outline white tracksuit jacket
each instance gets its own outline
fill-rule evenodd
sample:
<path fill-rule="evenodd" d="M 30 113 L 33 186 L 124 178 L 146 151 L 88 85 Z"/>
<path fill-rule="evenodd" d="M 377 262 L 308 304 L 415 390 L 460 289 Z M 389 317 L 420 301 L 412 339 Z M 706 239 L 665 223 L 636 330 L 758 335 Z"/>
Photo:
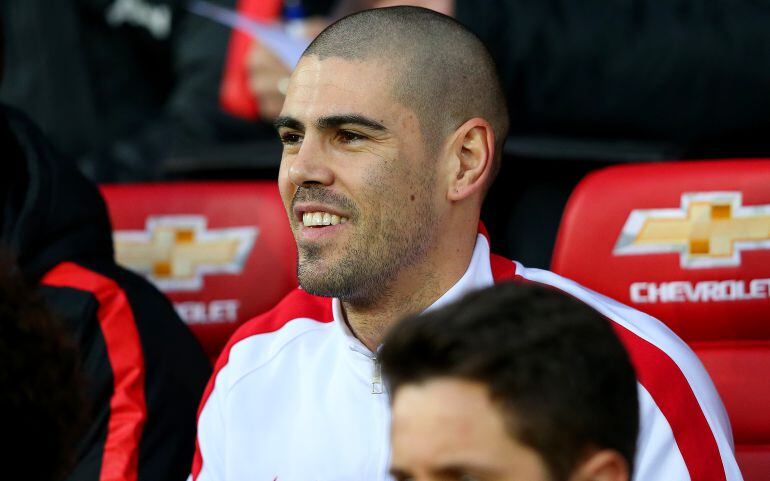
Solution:
<path fill-rule="evenodd" d="M 389 461 L 389 399 L 383 388 L 376 356 L 353 336 L 343 319 L 339 300 L 311 296 L 298 288 L 272 310 L 244 324 L 231 339 L 220 358 L 203 399 L 198 421 L 198 440 L 191 479 L 197 481 L 376 481 L 390 479 L 387 473 Z M 634 481 L 740 481 L 728 418 L 712 382 L 694 353 L 671 330 L 655 319 L 547 271 L 528 268 L 490 253 L 488 239 L 479 234 L 470 265 L 461 279 L 428 309 L 454 301 L 470 290 L 490 286 L 496 281 L 516 278 L 551 285 L 585 302 L 614 322 L 616 330 L 629 352 L 639 378 L 640 426 Z"/>

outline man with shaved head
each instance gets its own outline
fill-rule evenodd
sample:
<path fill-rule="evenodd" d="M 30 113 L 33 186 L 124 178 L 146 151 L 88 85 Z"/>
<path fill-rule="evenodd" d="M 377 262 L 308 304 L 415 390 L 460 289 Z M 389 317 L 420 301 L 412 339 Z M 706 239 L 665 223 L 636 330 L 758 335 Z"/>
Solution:
<path fill-rule="evenodd" d="M 201 406 L 198 423 L 198 448 L 192 470 L 192 480 L 360 481 L 388 479 L 390 405 L 377 356 L 385 331 L 399 318 L 444 306 L 470 291 L 510 278 L 527 279 L 563 290 L 614 322 L 639 375 L 640 432 L 635 463 L 636 480 L 740 479 L 731 446 L 730 429 L 721 402 L 704 370 L 688 347 L 658 321 L 549 272 L 527 268 L 490 253 L 487 235 L 478 220 L 483 199 L 497 171 L 507 127 L 505 102 L 491 58 L 478 38 L 449 17 L 419 7 L 397 7 L 364 11 L 342 19 L 322 32 L 305 52 L 291 78 L 282 112 L 275 122 L 284 149 L 278 183 L 297 244 L 299 286 L 270 311 L 246 323 L 235 334 L 220 357 Z M 653 351 L 661 365 L 644 362 Z"/>

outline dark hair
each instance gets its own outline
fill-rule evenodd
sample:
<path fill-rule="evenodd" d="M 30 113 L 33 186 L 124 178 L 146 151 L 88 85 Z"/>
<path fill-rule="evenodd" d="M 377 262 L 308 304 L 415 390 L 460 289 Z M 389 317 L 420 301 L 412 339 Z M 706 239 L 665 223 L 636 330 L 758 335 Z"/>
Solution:
<path fill-rule="evenodd" d="M 543 458 L 554 480 L 565 480 L 591 448 L 608 448 L 616 450 L 623 456 L 632 471 L 638 427 L 638 406 L 635 374 L 628 356 L 607 319 L 583 303 L 555 289 L 521 282 L 498 285 L 472 294 L 449 306 L 401 321 L 387 334 L 380 356 L 383 373 L 393 396 L 405 384 L 421 383 L 437 377 L 454 377 L 484 383 L 501 409 L 511 436 L 537 451 Z"/>
<path fill-rule="evenodd" d="M 474 33 L 452 18 L 429 9 L 410 6 L 399 6 L 366 10 L 344 17 L 331 25 L 318 35 L 304 52 L 303 56 L 315 55 L 322 59 L 336 57 L 351 60 L 383 60 L 394 69 L 394 98 L 415 111 L 427 141 L 437 144 L 466 121 L 475 117 L 482 117 L 491 124 L 496 137 L 492 176 L 499 170 L 500 158 L 509 123 L 506 100 L 496 65 L 486 46 Z"/>
<path fill-rule="evenodd" d="M 5 440 L 2 444 L 3 458 L 8 461 L 2 467 L 9 472 L 23 473 L 24 479 L 51 480 L 63 479 L 74 464 L 75 446 L 85 425 L 86 407 L 84 385 L 74 344 L 31 286 L 27 285 L 7 251 L 0 249 L 0 412 Z"/>

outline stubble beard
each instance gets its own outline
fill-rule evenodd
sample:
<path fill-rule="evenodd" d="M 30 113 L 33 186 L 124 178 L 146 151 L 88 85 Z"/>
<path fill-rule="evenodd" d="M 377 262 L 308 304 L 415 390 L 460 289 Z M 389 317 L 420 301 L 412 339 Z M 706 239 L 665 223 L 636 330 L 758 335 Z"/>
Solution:
<path fill-rule="evenodd" d="M 425 258 L 434 241 L 433 234 L 436 230 L 437 218 L 429 201 L 424 201 L 409 219 L 398 219 L 388 225 L 378 225 L 371 229 L 365 229 L 353 222 L 350 227 L 363 229 L 353 232 L 348 243 L 332 253 L 323 253 L 323 248 L 313 245 L 298 246 L 298 257 L 297 274 L 301 288 L 311 294 L 326 297 L 336 297 L 343 301 L 363 307 L 374 304 L 391 295 L 393 282 L 404 269 L 415 265 Z M 425 198 L 430 200 L 432 191 L 422 191 Z M 394 208 L 393 212 L 403 212 L 403 209 Z"/>

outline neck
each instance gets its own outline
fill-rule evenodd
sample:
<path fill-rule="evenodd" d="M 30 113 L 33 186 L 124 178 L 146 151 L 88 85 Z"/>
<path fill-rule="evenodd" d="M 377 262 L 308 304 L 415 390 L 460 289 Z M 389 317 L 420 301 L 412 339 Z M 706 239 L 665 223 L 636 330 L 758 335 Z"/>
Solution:
<path fill-rule="evenodd" d="M 372 352 L 376 351 L 388 329 L 392 324 L 404 317 L 422 312 L 451 288 L 464 274 L 470 263 L 477 235 L 474 229 L 472 236 L 457 240 L 450 246 L 434 249 L 431 256 L 399 273 L 397 277 L 381 289 L 375 297 L 359 301 L 343 301 L 342 304 L 348 324 L 356 337 Z"/>

